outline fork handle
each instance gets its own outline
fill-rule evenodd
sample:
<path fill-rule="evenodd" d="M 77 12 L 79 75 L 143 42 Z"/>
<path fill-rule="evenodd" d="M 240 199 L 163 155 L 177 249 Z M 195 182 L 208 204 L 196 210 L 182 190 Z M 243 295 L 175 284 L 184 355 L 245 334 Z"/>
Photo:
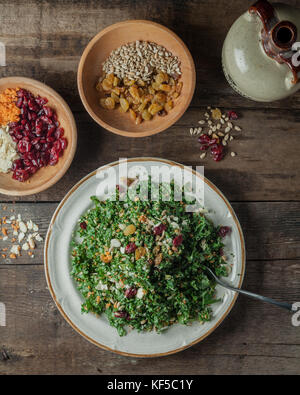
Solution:
<path fill-rule="evenodd" d="M 244 290 L 227 285 L 226 286 L 227 288 L 232 290 L 233 291 L 246 295 L 255 299 L 261 300 L 261 301 L 265 302 L 270 303 L 277 306 L 288 310 L 292 312 L 294 312 L 293 307 L 292 309 L 292 304 L 284 302 L 280 302 L 268 297 L 267 297 L 257 294 Z M 221 281 L 220 284 L 221 285 L 222 285 Z"/>

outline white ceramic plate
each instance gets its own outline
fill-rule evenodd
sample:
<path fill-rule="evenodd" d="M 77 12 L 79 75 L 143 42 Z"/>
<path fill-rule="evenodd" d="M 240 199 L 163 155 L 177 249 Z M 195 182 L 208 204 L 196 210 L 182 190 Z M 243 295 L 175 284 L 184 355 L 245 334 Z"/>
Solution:
<path fill-rule="evenodd" d="M 99 182 L 99 176 L 95 177 L 97 172 L 103 174 L 111 167 L 118 173 L 120 167 L 119 162 L 115 162 L 90 173 L 72 188 L 59 205 L 54 214 L 50 224 L 45 243 L 45 273 L 50 292 L 59 310 L 71 326 L 85 338 L 100 347 L 120 354 L 141 357 L 153 357 L 171 354 L 182 350 L 200 341 L 210 334 L 220 324 L 230 311 L 236 300 L 237 294 L 217 286 L 217 296 L 222 298 L 221 302 L 212 305 L 213 317 L 211 321 L 201 325 L 196 322 L 189 326 L 177 324 L 166 330 L 163 334 L 149 333 L 138 333 L 133 330 L 123 337 L 119 337 L 117 330 L 109 325 L 105 315 L 98 317 L 92 314 L 81 314 L 82 297 L 77 290 L 74 282 L 70 275 L 70 242 L 79 217 L 91 206 L 90 196 L 95 195 Z M 237 218 L 230 204 L 221 192 L 209 181 L 195 171 L 185 167 L 183 172 L 188 172 L 191 177 L 200 177 L 204 182 L 204 204 L 206 209 L 213 210 L 206 215 L 211 218 L 215 225 L 226 225 L 232 227 L 232 233 L 224 239 L 225 249 L 232 269 L 227 281 L 236 287 L 241 287 L 245 270 L 245 250 L 243 234 Z M 176 166 L 183 170 L 183 165 L 162 159 L 150 158 L 135 158 L 128 160 L 128 169 L 134 166 L 144 166 L 148 169 L 152 166 Z"/>

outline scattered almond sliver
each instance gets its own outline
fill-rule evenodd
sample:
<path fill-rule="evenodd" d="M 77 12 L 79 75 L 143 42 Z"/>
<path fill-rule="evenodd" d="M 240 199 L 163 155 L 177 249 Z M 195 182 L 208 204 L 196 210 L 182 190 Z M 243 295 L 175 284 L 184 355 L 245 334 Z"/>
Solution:
<path fill-rule="evenodd" d="M 26 221 L 22 220 L 21 214 L 18 214 L 17 217 L 13 214 L 10 218 L 4 217 L 0 218 L 0 227 L 2 236 L 0 238 L 3 242 L 10 241 L 11 245 L 10 247 L 4 246 L 2 249 L 0 246 L 1 255 L 3 259 L 9 258 L 12 259 L 16 259 L 21 255 L 21 251 L 28 251 L 28 255 L 32 258 L 34 257 L 33 251 L 36 247 L 36 242 L 42 242 L 43 240 L 42 236 L 38 233 L 39 227 L 32 220 Z M 9 250 L 9 254 L 5 254 L 3 253 Z M 6 206 L 1 208 L 5 210 Z"/>

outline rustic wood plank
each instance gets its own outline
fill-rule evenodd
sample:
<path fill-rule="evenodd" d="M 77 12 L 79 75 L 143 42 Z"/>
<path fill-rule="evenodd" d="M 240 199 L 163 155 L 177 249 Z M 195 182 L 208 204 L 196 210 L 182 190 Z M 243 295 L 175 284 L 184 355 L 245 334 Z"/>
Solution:
<path fill-rule="evenodd" d="M 30 197 L 17 199 L 0 194 L 0 202 L 18 202 L 7 206 L 6 213 L 13 209 L 27 219 L 32 219 L 39 224 L 41 235 L 45 235 L 51 216 L 58 202 L 77 181 L 91 171 L 120 157 L 153 156 L 171 159 L 189 165 L 205 164 L 205 175 L 220 188 L 233 203 L 245 233 L 248 260 L 244 288 L 282 300 L 299 301 L 300 260 L 299 239 L 300 209 L 298 132 L 300 93 L 282 101 L 267 104 L 253 102 L 237 95 L 228 85 L 222 72 L 220 56 L 223 42 L 230 25 L 254 1 L 230 0 L 163 0 L 117 0 L 57 1 L 19 0 L 12 2 L 0 0 L 0 41 L 7 45 L 7 67 L 0 67 L 0 77 L 19 74 L 43 81 L 53 87 L 67 100 L 75 114 L 79 133 L 78 151 L 70 169 L 60 182 L 47 191 Z M 43 271 L 43 242 L 35 251 L 34 259 L 24 256 L 11 264 L 0 257 L 0 302 L 5 302 L 7 309 L 7 327 L 0 327 L 0 374 L 27 373 L 114 374 L 191 374 L 300 374 L 300 331 L 291 325 L 290 315 L 284 311 L 240 296 L 231 314 L 219 328 L 203 342 L 181 353 L 165 358 L 149 360 L 122 357 L 99 349 L 83 339 L 63 320 L 55 306 L 47 289 Z M 88 42 L 98 31 L 111 24 L 125 19 L 151 19 L 172 29 L 186 42 L 194 58 L 197 71 L 197 87 L 191 106 L 181 120 L 166 132 L 146 139 L 125 139 L 107 132 L 94 123 L 84 110 L 77 91 L 76 72 L 81 53 Z M 196 126 L 207 105 L 215 105 L 224 109 L 236 109 L 242 116 L 238 123 L 244 130 L 231 146 L 239 155 L 235 158 L 228 157 L 218 164 L 211 161 L 200 162 L 197 144 L 188 134 L 190 126 Z M 289 4 L 299 6 L 297 0 L 285 0 Z"/>
<path fill-rule="evenodd" d="M 300 174 L 298 170 L 300 164 L 299 145 L 299 113 L 289 110 L 279 111 L 268 109 L 261 110 L 251 109 L 245 109 L 239 112 L 241 118 L 235 123 L 242 127 L 242 132 L 235 132 L 236 139 L 230 143 L 229 150 L 237 152 L 237 156 L 233 158 L 228 154 L 222 162 L 214 162 L 209 155 L 204 161 L 200 159 L 200 152 L 197 137 L 190 137 L 189 128 L 199 126 L 198 121 L 203 118 L 205 109 L 190 108 L 184 116 L 173 126 L 166 131 L 150 137 L 140 139 L 126 138 L 113 134 L 103 129 L 98 125 L 85 113 L 76 113 L 76 120 L 78 128 L 78 145 L 76 155 L 70 168 L 64 177 L 53 187 L 36 195 L 26 197 L 14 198 L 0 194 L 0 201 L 57 201 L 63 198 L 70 188 L 83 177 L 100 166 L 125 157 L 151 156 L 173 160 L 191 166 L 204 165 L 206 176 L 219 187 L 228 198 L 233 201 L 254 200 L 258 201 L 265 200 L 300 200 Z"/>
<path fill-rule="evenodd" d="M 0 345 L 0 374 L 21 373 L 42 374 L 65 374 L 132 374 L 134 368 L 134 374 L 245 374 L 300 374 L 300 331 L 291 325 L 291 316 L 288 312 L 272 306 L 240 296 L 232 312 L 216 331 L 205 340 L 192 348 L 173 356 L 151 360 L 124 357 L 99 349 L 82 338 L 66 323 L 56 308 L 47 289 L 42 266 L 1 266 L 0 267 L 0 301 L 6 305 L 7 317 L 7 327 L 0 327 L 1 340 Z M 275 297 L 280 300 L 296 301 L 300 299 L 299 285 L 300 275 L 300 260 L 286 262 L 282 268 L 282 261 L 263 262 L 256 261 L 249 264 L 244 285 L 247 289 Z M 277 281 L 280 272 L 281 282 Z"/>
<path fill-rule="evenodd" d="M 146 0 L 142 2 L 134 0 L 108 2 L 104 0 L 98 1 L 69 1 L 71 0 L 45 2 L 20 0 L 12 3 L 1 1 L 0 32 L 1 41 L 7 45 L 7 67 L 0 69 L 0 77 L 18 74 L 42 80 L 61 93 L 72 106 L 73 110 L 82 108 L 76 86 L 76 74 L 78 62 L 83 49 L 91 38 L 106 26 L 119 21 L 129 19 L 150 19 L 163 24 L 174 30 L 187 44 L 194 58 L 198 77 L 197 88 L 192 105 L 203 106 L 215 103 L 232 107 L 281 108 L 299 108 L 300 93 L 282 101 L 266 104 L 255 103 L 236 94 L 227 83 L 223 73 L 220 59 L 223 42 L 228 30 L 237 17 L 247 10 L 254 1 L 233 0 L 222 2 L 215 0 L 209 2 L 193 0 L 185 1 L 183 6 L 182 1 L 164 0 L 163 5 L 160 0 Z M 285 2 L 296 6 L 296 0 L 290 0 Z M 19 22 L 26 19 L 26 23 Z"/>
<path fill-rule="evenodd" d="M 273 260 L 296 259 L 300 257 L 300 202 L 241 202 L 239 203 L 233 203 L 233 207 L 236 212 L 245 235 L 247 260 Z M 40 204 L 32 203 L 5 204 L 1 205 L 1 217 L 20 214 L 25 221 L 31 219 L 38 224 L 40 234 L 45 237 L 50 220 L 57 206 L 57 203 L 44 203 Z M 0 263 L 34 264 L 41 264 L 43 261 L 43 243 L 37 243 L 37 247 L 34 251 L 34 258 L 29 257 L 24 251 L 21 257 L 16 260 L 4 259 L 0 256 Z M 0 240 L 0 250 L 11 245 L 11 243 Z M 286 261 L 282 261 L 283 268 Z"/>

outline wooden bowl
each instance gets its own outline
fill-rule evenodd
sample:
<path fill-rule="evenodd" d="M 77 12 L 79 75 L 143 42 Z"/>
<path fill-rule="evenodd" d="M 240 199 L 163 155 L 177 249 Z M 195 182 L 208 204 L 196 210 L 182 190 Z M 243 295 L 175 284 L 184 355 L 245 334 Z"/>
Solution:
<path fill-rule="evenodd" d="M 68 144 L 58 162 L 55 166 L 49 166 L 41 168 L 25 182 L 20 182 L 12 179 L 12 173 L 0 173 L 0 193 L 7 195 L 22 196 L 34 194 L 45 190 L 55 184 L 65 173 L 68 169 L 73 159 L 76 150 L 77 140 L 77 130 L 75 121 L 72 113 L 69 107 L 62 97 L 51 88 L 42 83 L 32 79 L 23 77 L 8 77 L 0 79 L 0 93 L 7 88 L 23 88 L 31 92 L 35 95 L 39 95 L 47 98 L 49 107 L 55 110 L 59 121 L 64 130 L 64 137 L 66 137 Z"/>
<path fill-rule="evenodd" d="M 120 135 L 131 137 L 142 137 L 152 135 L 160 132 L 166 129 L 176 122 L 184 113 L 188 107 L 194 94 L 196 78 L 195 66 L 190 52 L 180 38 L 174 33 L 162 25 L 150 21 L 140 20 L 131 20 L 112 25 L 106 28 L 96 35 L 88 44 L 83 53 L 79 64 L 77 77 L 78 87 L 81 99 L 86 109 L 93 119 L 100 125 L 110 131 Z M 137 40 L 154 42 L 164 47 L 178 57 L 181 62 L 181 66 L 183 87 L 181 94 L 175 102 L 174 108 L 164 117 L 155 116 L 151 121 L 144 121 L 140 125 L 136 125 L 130 118 L 128 113 L 123 114 L 116 110 L 107 110 L 100 107 L 99 100 L 99 93 L 95 88 L 97 81 L 102 74 L 102 64 L 113 50 L 123 45 Z"/>

